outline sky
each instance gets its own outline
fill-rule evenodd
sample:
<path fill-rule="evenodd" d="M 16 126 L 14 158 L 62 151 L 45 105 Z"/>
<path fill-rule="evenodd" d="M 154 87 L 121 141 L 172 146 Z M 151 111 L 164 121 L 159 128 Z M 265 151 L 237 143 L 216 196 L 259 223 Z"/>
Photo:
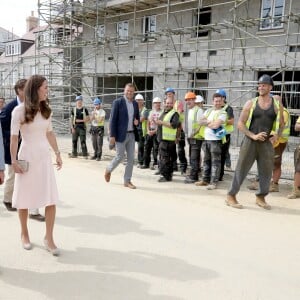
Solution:
<path fill-rule="evenodd" d="M 19 36 L 23 36 L 26 32 L 26 18 L 31 15 L 31 11 L 34 11 L 34 16 L 38 17 L 38 0 L 7 0 L 5 1 L 1 1 L 0 18 L 0 27 L 1 27 L 9 31 L 13 31 L 13 33 Z"/>

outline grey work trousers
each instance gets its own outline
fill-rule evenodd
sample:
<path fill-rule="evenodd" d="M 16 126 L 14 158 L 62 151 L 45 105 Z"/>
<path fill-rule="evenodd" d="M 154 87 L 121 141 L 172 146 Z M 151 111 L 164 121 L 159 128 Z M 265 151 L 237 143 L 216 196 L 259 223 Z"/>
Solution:
<path fill-rule="evenodd" d="M 131 181 L 131 180 L 133 169 L 134 162 L 135 144 L 135 136 L 133 132 L 128 132 L 126 136 L 126 138 L 124 142 L 116 142 L 116 155 L 111 162 L 107 168 L 107 171 L 112 172 L 120 163 L 123 159 L 126 151 L 127 157 L 127 161 L 125 169 L 124 178 L 124 183 L 132 182 Z"/>
<path fill-rule="evenodd" d="M 239 156 L 233 179 L 228 194 L 233 196 L 238 193 L 243 182 L 255 161 L 257 161 L 257 166 L 259 181 L 259 188 L 255 195 L 259 196 L 266 196 L 269 192 L 269 187 L 272 176 L 272 173 L 274 161 L 274 149 L 270 141 L 268 140 L 264 142 L 259 141 L 255 141 L 246 136 L 245 136 L 241 145 L 240 150 Z"/>

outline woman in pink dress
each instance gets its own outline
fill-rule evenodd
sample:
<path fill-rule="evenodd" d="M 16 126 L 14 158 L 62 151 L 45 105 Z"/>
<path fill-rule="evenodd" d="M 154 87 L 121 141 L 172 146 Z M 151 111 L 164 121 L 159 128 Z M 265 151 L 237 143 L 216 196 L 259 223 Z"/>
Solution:
<path fill-rule="evenodd" d="M 51 118 L 51 110 L 48 104 L 48 84 L 45 77 L 38 75 L 33 75 L 28 80 L 25 86 L 25 102 L 14 109 L 12 114 L 11 131 L 11 151 L 12 165 L 16 174 L 12 203 L 16 209 L 17 207 L 21 226 L 21 241 L 24 249 L 28 250 L 32 248 L 30 241 L 27 224 L 28 214 L 28 209 L 35 208 L 45 207 L 46 229 L 44 240 L 44 244 L 47 250 L 54 255 L 59 255 L 59 250 L 54 243 L 53 232 L 56 210 L 56 204 L 58 201 L 58 193 L 50 151 L 49 144 L 54 151 L 56 156 L 56 163 L 58 171 L 62 166 L 62 162 L 55 135 L 52 129 Z M 17 160 L 23 160 L 27 161 L 29 166 L 28 171 L 22 170 L 21 165 Z M 19 132 L 21 134 L 22 142 L 18 153 Z"/>

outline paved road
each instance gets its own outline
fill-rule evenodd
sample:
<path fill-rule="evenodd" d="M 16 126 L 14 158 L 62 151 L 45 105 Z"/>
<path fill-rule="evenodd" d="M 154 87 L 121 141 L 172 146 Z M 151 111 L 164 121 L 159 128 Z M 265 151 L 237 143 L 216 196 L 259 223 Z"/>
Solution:
<path fill-rule="evenodd" d="M 157 183 L 157 177 L 149 170 L 134 169 L 134 182 L 138 187 L 137 191 L 128 189 L 122 186 L 123 165 L 116 169 L 109 184 L 103 181 L 103 173 L 110 157 L 110 152 L 99 162 L 81 159 L 69 159 L 70 141 L 60 137 L 59 142 L 64 154 L 64 168 L 56 174 L 62 202 L 58 207 L 55 231 L 56 241 L 62 251 L 61 257 L 53 257 L 42 247 L 44 224 L 30 220 L 29 225 L 34 248 L 28 252 L 21 248 L 19 226 L 17 214 L 8 212 L 1 205 L 0 210 L 0 299 L 60 299 L 149 300 L 207 299 L 212 300 L 296 300 L 300 299 L 300 240 L 299 236 L 300 220 L 300 200 L 286 200 L 290 186 L 284 185 L 281 192 L 267 197 L 274 210 L 266 211 L 255 206 L 254 195 L 244 188 L 239 195 L 239 199 L 247 208 L 243 210 L 235 210 L 224 205 L 224 199 L 230 178 L 230 173 L 217 191 L 211 191 L 183 183 L 183 178 L 178 174 L 171 183 Z"/>

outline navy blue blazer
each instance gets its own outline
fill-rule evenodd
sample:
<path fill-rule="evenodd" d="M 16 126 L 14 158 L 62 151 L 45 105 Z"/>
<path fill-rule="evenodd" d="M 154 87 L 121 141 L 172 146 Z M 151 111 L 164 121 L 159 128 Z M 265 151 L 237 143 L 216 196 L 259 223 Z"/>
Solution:
<path fill-rule="evenodd" d="M 109 127 L 110 131 L 110 137 L 115 137 L 116 142 L 124 142 L 126 138 L 127 131 L 128 125 L 128 112 L 125 98 L 123 96 L 113 101 L 110 117 Z M 135 119 L 140 120 L 139 113 L 138 105 L 136 101 L 134 99 L 133 101 L 134 113 L 133 122 L 134 120 Z M 133 123 L 133 127 L 135 135 L 135 139 L 137 140 L 138 138 L 137 127 Z"/>
<path fill-rule="evenodd" d="M 0 114 L 0 119 L 2 128 L 3 140 L 4 147 L 5 163 L 7 164 L 11 164 L 10 145 L 11 125 L 11 117 L 13 109 L 18 105 L 18 102 L 16 98 L 10 102 L 4 106 L 4 107 Z"/>

